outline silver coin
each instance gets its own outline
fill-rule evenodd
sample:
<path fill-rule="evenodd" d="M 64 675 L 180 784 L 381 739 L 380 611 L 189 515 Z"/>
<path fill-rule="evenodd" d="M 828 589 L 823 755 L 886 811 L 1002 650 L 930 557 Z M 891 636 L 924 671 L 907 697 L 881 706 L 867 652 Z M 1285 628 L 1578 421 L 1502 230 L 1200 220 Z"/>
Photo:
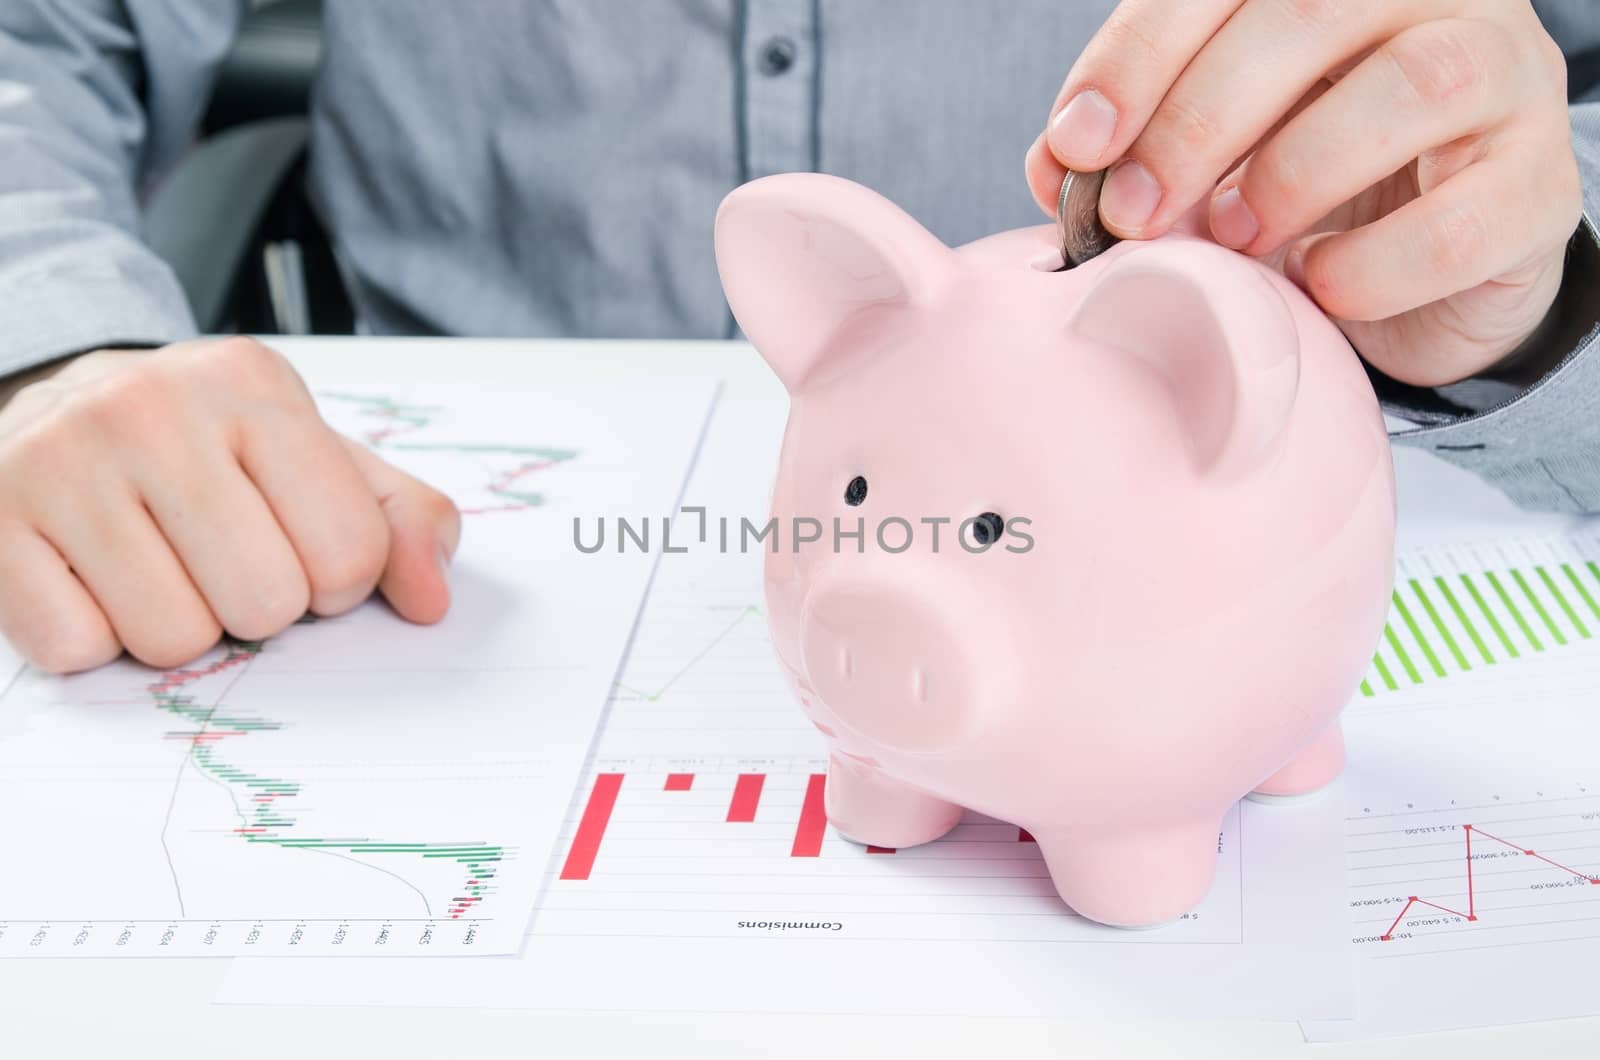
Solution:
<path fill-rule="evenodd" d="M 1105 229 L 1099 219 L 1099 201 L 1105 175 L 1103 171 L 1084 173 L 1069 170 L 1062 184 L 1058 201 L 1057 226 L 1065 267 L 1070 268 L 1092 260 L 1120 241 Z"/>

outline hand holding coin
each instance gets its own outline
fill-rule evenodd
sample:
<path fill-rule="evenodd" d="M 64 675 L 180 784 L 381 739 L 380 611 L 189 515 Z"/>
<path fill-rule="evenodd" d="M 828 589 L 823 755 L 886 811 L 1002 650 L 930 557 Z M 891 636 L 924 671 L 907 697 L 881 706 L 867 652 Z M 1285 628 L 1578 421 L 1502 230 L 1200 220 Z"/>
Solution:
<path fill-rule="evenodd" d="M 1206 203 L 1211 238 L 1258 259 L 1273 260 L 1335 320 L 1365 359 L 1387 377 L 1429 388 L 1486 373 L 1531 383 L 1570 351 L 1553 342 L 1530 342 L 1555 301 L 1583 204 L 1562 54 L 1528 0 L 1386 0 L 1382 3 L 1293 4 L 1283 0 L 1122 0 L 1073 65 L 1024 164 L 1034 200 L 1057 219 L 1068 264 L 1080 263 L 1099 246 L 1086 219 L 1125 239 L 1158 239 L 1198 203 Z"/>

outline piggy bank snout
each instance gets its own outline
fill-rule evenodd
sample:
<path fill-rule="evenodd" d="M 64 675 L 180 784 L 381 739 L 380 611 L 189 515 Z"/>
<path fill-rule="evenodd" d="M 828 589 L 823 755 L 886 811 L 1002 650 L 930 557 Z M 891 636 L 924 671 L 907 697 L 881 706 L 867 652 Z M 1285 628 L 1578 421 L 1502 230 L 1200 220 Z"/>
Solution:
<path fill-rule="evenodd" d="M 978 668 L 974 665 L 972 646 L 959 625 L 965 608 L 960 600 L 941 601 L 914 588 L 866 583 L 830 586 L 810 592 L 802 608 L 800 622 L 801 659 L 809 682 L 825 708 L 854 732 L 885 747 L 910 751 L 934 751 L 956 746 L 975 731 L 979 716 Z"/>

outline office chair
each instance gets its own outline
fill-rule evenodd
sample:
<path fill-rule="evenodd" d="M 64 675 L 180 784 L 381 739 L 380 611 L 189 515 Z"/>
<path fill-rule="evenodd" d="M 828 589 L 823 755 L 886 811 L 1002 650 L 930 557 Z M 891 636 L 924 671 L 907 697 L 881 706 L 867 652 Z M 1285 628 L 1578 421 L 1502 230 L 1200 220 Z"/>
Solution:
<path fill-rule="evenodd" d="M 326 234 L 305 197 L 304 182 L 310 91 L 321 53 L 321 0 L 265 0 L 248 13 L 234 48 L 221 69 L 202 126 L 202 136 L 146 200 L 143 217 L 146 241 L 175 270 L 201 331 L 288 334 L 351 332 L 353 317 Z"/>

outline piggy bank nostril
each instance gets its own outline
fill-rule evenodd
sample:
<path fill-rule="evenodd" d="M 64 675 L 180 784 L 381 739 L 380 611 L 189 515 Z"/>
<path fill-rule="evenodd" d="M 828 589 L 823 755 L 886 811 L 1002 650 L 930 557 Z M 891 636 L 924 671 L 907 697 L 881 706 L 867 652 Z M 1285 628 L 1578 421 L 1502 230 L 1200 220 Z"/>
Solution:
<path fill-rule="evenodd" d="M 927 703 L 927 677 L 924 668 L 919 665 L 913 665 L 911 675 L 911 696 L 914 702 L 921 703 Z"/>
<path fill-rule="evenodd" d="M 847 680 L 853 675 L 853 657 L 849 647 L 842 645 L 839 650 L 838 663 L 840 676 Z"/>

